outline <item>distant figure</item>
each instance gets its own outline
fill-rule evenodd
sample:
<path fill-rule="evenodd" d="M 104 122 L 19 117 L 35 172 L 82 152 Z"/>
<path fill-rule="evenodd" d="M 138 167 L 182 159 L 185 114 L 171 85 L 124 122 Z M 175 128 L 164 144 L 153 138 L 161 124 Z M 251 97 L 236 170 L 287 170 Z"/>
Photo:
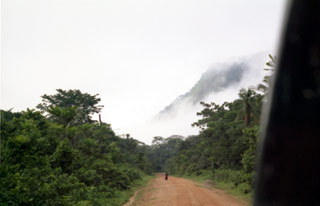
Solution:
<path fill-rule="evenodd" d="M 168 180 L 168 172 L 166 170 L 165 175 L 165 180 Z"/>

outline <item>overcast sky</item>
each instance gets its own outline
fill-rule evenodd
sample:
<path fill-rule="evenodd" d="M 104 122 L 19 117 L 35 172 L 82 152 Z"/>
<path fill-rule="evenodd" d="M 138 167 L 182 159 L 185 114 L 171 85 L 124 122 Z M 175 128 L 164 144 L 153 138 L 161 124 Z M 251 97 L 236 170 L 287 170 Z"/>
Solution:
<path fill-rule="evenodd" d="M 15 112 L 35 107 L 41 100 L 40 96 L 44 94 L 54 94 L 56 88 L 69 89 L 76 89 L 93 94 L 100 94 L 104 107 L 101 120 L 111 124 L 116 133 L 130 133 L 136 138 L 148 142 L 151 136 L 146 136 L 142 129 L 135 131 L 131 125 L 147 120 L 161 110 L 178 96 L 188 91 L 196 82 L 204 71 L 213 63 L 226 61 L 231 58 L 253 54 L 257 52 L 276 49 L 284 8 L 284 1 L 278 0 L 135 0 L 2 0 L 1 13 L 1 109 L 14 108 Z M 161 130 L 154 129 L 153 136 L 161 134 Z"/>

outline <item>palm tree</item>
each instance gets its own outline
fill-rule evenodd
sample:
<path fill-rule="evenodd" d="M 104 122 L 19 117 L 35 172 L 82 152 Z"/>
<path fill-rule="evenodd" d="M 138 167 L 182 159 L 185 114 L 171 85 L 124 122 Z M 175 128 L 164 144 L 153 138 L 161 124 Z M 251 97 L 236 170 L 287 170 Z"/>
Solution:
<path fill-rule="evenodd" d="M 263 83 L 258 85 L 257 90 L 261 91 L 266 94 L 268 94 L 267 93 L 269 89 L 270 84 L 270 80 L 272 77 L 276 66 L 277 60 L 276 56 L 269 55 L 270 60 L 265 64 L 270 68 L 266 68 L 263 70 L 271 72 L 271 74 L 264 77 L 263 82 Z"/>

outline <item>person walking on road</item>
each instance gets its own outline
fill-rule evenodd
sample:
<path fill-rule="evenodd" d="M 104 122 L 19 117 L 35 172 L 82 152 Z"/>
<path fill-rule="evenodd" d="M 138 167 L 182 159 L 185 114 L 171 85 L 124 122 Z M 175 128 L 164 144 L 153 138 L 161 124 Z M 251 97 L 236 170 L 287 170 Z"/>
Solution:
<path fill-rule="evenodd" d="M 168 172 L 166 170 L 165 175 L 165 180 L 168 180 Z"/>

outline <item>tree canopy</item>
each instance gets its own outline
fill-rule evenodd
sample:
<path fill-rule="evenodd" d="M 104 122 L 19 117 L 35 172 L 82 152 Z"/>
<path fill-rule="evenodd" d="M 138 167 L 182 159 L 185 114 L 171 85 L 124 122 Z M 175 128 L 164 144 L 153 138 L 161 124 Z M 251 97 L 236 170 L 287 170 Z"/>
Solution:
<path fill-rule="evenodd" d="M 147 174 L 151 174 L 151 166 L 146 156 L 146 146 L 133 138 L 121 138 L 115 135 L 110 125 L 106 123 L 98 124 L 90 119 L 89 115 L 100 111 L 102 107 L 96 104 L 101 100 L 95 95 L 84 94 L 77 90 L 59 90 L 57 95 L 43 95 L 43 103 L 38 106 L 43 110 L 39 111 L 32 109 L 16 113 L 1 110 L 1 154 L 0 177 L 0 205 L 112 205 L 121 205 L 126 201 L 121 194 L 132 187 L 137 181 Z M 42 112 L 46 110 L 47 116 L 43 116 Z M 82 115 L 77 116 L 78 112 Z"/>
<path fill-rule="evenodd" d="M 83 93 L 79 90 L 68 90 L 56 89 L 57 93 L 53 95 L 49 95 L 45 94 L 42 96 L 42 103 L 38 104 L 36 107 L 46 113 L 51 120 L 55 119 L 59 121 L 67 121 L 62 119 L 64 115 L 65 119 L 68 112 L 69 117 L 67 119 L 72 119 L 67 123 L 72 123 L 73 125 L 77 125 L 85 123 L 93 123 L 92 115 L 100 113 L 103 107 L 103 106 L 98 104 L 102 100 L 98 96 L 98 94 L 94 95 L 91 95 L 87 93 Z M 69 115 L 72 113 L 73 118 Z"/>

